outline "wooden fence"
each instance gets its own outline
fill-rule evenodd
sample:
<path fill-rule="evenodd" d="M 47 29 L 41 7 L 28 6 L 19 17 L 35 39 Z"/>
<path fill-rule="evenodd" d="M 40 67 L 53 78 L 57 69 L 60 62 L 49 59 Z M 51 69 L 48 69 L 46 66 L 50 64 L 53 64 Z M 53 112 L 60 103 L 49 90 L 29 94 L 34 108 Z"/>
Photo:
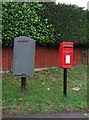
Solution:
<path fill-rule="evenodd" d="M 58 55 L 59 49 L 58 47 L 54 48 L 42 47 L 36 47 L 35 58 L 35 68 L 41 68 L 54 67 L 58 67 Z M 6 71 L 14 69 L 13 68 L 13 47 L 3 47 L 2 50 L 2 54 L 1 51 L 1 47 L 0 50 L 0 55 L 2 55 L 2 65 L 0 65 L 0 70 Z M 77 65 L 81 65 L 82 63 L 82 56 L 80 50 L 81 49 L 75 48 L 74 51 L 73 63 Z M 86 62 L 87 60 L 87 55 L 86 57 Z"/>

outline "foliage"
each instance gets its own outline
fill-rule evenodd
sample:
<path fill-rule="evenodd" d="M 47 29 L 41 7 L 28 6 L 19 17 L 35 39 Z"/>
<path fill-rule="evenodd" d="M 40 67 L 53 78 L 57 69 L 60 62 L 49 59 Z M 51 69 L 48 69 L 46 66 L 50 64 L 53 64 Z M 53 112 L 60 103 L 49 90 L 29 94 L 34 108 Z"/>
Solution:
<path fill-rule="evenodd" d="M 44 9 L 46 8 L 44 8 L 42 3 L 34 2 L 6 2 L 2 4 L 2 13 L 3 11 L 2 17 L 3 19 L 2 24 L 3 22 L 2 31 L 2 35 L 3 39 L 2 37 L 3 46 L 12 46 L 13 44 L 14 38 L 20 36 L 26 36 L 30 37 L 35 40 L 36 40 L 38 45 L 43 45 L 41 46 L 50 45 L 55 45 L 56 37 L 54 33 L 54 30 L 52 24 L 48 24 L 48 20 L 46 19 L 41 20 L 41 16 L 39 15 L 38 14 L 39 11 L 41 14 L 44 14 Z"/>
<path fill-rule="evenodd" d="M 3 112 L 8 113 L 12 113 L 16 114 L 25 113 L 23 114 L 38 112 L 46 112 L 71 111 L 75 111 L 87 108 L 87 66 L 74 66 L 74 67 L 68 70 L 68 77 L 67 81 L 68 81 L 67 93 L 67 97 L 65 98 L 63 95 L 63 69 L 61 68 L 51 68 L 46 70 L 40 71 L 36 71 L 33 78 L 27 78 L 27 82 L 26 87 L 27 91 L 25 95 L 20 94 L 20 87 L 21 82 L 20 78 L 14 77 L 13 76 L 11 73 L 4 73 L 3 75 L 2 90 L 3 94 L 2 98 L 3 102 Z M 78 92 L 71 90 L 75 87 L 79 87 L 80 89 Z"/>
<path fill-rule="evenodd" d="M 49 23 L 53 24 L 54 28 L 55 28 L 56 34 L 60 33 L 60 35 L 58 39 L 57 40 L 57 41 L 64 42 L 69 42 L 69 41 L 73 42 L 77 45 L 89 45 L 89 40 L 87 38 L 87 10 L 82 10 L 84 9 L 77 6 L 73 5 L 60 4 L 56 5 L 53 3 L 45 3 L 46 7 L 46 11 L 45 12 L 44 17 L 48 18 Z"/>
<path fill-rule="evenodd" d="M 2 34 L 3 46 L 8 46 L 6 45 L 12 46 L 14 38 L 22 35 L 30 37 L 35 40 L 37 41 L 37 45 L 46 46 L 57 46 L 62 42 L 73 42 L 78 46 L 89 47 L 89 42 L 87 32 L 87 28 L 89 28 L 89 26 L 87 22 L 87 12 L 89 15 L 89 11 L 85 10 L 82 10 L 84 9 L 74 5 L 57 4 L 50 2 L 32 2 L 34 3 L 28 2 L 21 2 L 13 3 L 15 2 L 9 3 L 4 2 L 2 6 L 3 13 L 2 17 L 3 19 L 2 24 L 3 22 L 2 30 Z"/>

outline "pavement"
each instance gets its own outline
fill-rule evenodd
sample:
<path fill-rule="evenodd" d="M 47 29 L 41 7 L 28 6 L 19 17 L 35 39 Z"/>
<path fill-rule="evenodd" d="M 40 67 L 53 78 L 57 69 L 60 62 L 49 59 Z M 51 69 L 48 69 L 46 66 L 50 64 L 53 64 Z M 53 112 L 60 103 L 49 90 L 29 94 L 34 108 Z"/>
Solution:
<path fill-rule="evenodd" d="M 61 112 L 57 113 L 48 113 L 44 114 L 46 113 L 42 114 L 38 113 L 40 114 L 32 114 L 22 115 L 8 114 L 4 114 L 3 113 L 2 118 L 84 118 L 85 119 L 86 118 L 88 120 L 89 118 L 89 113 L 85 112 L 78 112 L 64 113 Z"/>

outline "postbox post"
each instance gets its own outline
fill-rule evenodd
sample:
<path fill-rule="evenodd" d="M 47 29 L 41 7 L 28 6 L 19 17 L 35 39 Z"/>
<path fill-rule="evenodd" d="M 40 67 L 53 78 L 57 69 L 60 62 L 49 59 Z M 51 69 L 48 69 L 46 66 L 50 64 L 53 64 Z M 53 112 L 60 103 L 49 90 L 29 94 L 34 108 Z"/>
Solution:
<path fill-rule="evenodd" d="M 63 88 L 64 87 L 63 91 L 65 98 L 67 95 L 67 68 L 64 68 L 64 84 Z"/>

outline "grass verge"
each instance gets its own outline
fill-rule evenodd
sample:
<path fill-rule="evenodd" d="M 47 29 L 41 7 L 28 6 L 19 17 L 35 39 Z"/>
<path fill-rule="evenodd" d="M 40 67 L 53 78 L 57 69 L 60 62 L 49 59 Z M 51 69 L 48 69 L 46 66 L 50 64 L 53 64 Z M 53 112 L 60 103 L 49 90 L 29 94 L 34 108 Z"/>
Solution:
<path fill-rule="evenodd" d="M 63 94 L 63 69 L 61 68 L 52 68 L 45 70 L 35 72 L 34 77 L 30 78 L 27 78 L 27 84 L 26 89 L 27 87 L 27 92 L 23 95 L 21 95 L 20 90 L 20 85 L 21 81 L 20 78 L 14 77 L 12 73 L 3 73 L 2 86 L 2 93 L 3 113 L 11 113 L 20 114 L 25 113 L 23 114 L 30 113 L 34 113 L 41 112 L 39 113 L 50 112 L 59 112 L 66 111 L 68 112 L 80 110 L 87 109 L 87 66 L 83 65 L 81 66 L 74 66 L 73 68 L 69 69 L 68 69 L 67 88 L 67 97 L 64 97 Z M 72 89 L 78 87 L 80 89 L 77 91 Z"/>

